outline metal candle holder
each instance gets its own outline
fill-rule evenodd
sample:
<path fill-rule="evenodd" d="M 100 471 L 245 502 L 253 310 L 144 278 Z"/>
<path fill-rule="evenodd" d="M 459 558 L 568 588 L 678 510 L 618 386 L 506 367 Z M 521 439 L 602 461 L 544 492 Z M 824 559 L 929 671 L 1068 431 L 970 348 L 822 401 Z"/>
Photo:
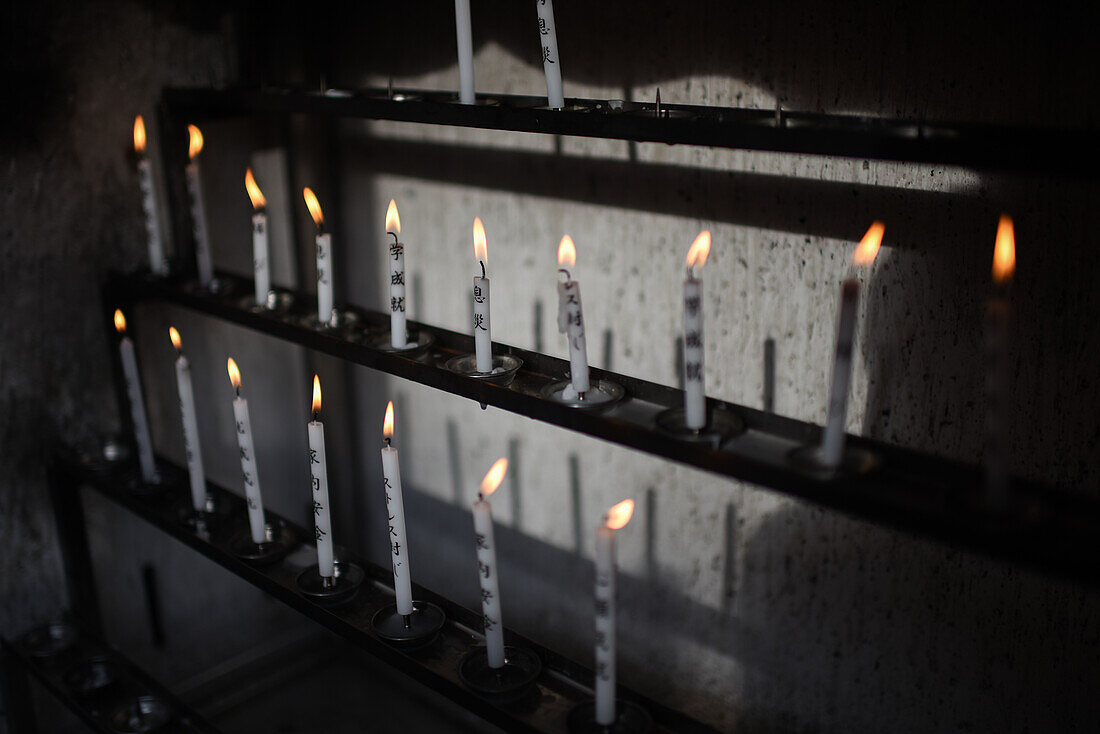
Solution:
<path fill-rule="evenodd" d="M 504 649 L 505 661 L 501 668 L 490 668 L 486 647 L 478 646 L 462 657 L 458 667 L 458 673 L 463 684 L 473 691 L 487 698 L 499 701 L 514 701 L 522 698 L 532 690 L 542 670 L 542 664 L 537 654 L 525 648 L 505 645 Z"/>
<path fill-rule="evenodd" d="M 80 636 L 78 629 L 74 625 L 63 622 L 54 622 L 33 629 L 24 634 L 20 641 L 30 655 L 36 658 L 51 658 L 62 654 L 72 649 L 77 643 Z"/>
<path fill-rule="evenodd" d="M 616 383 L 601 379 L 592 382 L 588 391 L 572 398 L 567 398 L 562 394 L 566 388 L 571 386 L 571 380 L 555 381 L 544 386 L 540 392 L 543 396 L 564 406 L 580 410 L 591 411 L 599 411 L 607 409 L 623 398 L 625 394 L 623 387 Z"/>
<path fill-rule="evenodd" d="M 400 355 L 415 359 L 423 355 L 435 343 L 435 338 L 430 332 L 424 331 L 409 334 L 409 340 L 405 347 L 399 348 L 393 346 L 391 333 L 387 331 L 368 339 L 366 343 L 370 346 L 381 351 Z"/>
<path fill-rule="evenodd" d="M 857 447 L 845 446 L 840 465 L 832 466 L 823 463 L 820 444 L 815 443 L 797 447 L 788 453 L 788 460 L 798 470 L 819 480 L 829 480 L 845 475 L 862 475 L 870 473 L 879 467 L 882 461 L 880 456 L 865 449 Z"/>
<path fill-rule="evenodd" d="M 712 444 L 717 449 L 727 440 L 744 432 L 745 426 L 741 418 L 732 411 L 722 408 L 710 408 L 708 405 L 706 426 L 701 429 L 689 428 L 686 424 L 686 413 L 683 407 L 667 409 L 656 416 L 657 427 L 663 432 L 680 440 Z"/>
<path fill-rule="evenodd" d="M 597 724 L 595 720 L 595 701 L 591 700 L 578 704 L 571 709 L 567 718 L 568 729 L 573 734 L 644 734 L 652 729 L 652 718 L 646 710 L 631 702 L 616 698 L 616 720 L 610 725 Z"/>
<path fill-rule="evenodd" d="M 114 686 L 121 676 L 121 668 L 107 655 L 94 655 L 80 661 L 74 666 L 63 673 L 62 678 L 65 685 L 76 695 L 83 697 L 90 697 L 100 694 Z"/>
<path fill-rule="evenodd" d="M 376 612 L 371 621 L 373 631 L 382 639 L 395 646 L 412 647 L 424 646 L 434 641 L 446 621 L 445 613 L 437 606 L 428 602 L 414 601 L 412 614 L 402 615 L 398 613 L 396 604 L 390 604 Z"/>
<path fill-rule="evenodd" d="M 96 438 L 86 442 L 79 443 L 75 446 L 62 448 L 63 455 L 77 464 L 84 470 L 95 473 L 106 473 L 117 470 L 127 465 L 133 454 L 130 445 L 123 439 L 116 436 L 108 436 L 104 438 Z"/>
<path fill-rule="evenodd" d="M 458 374 L 484 381 L 505 386 L 511 384 L 523 363 L 521 359 L 508 355 L 494 355 L 492 359 L 493 371 L 485 373 L 477 371 L 476 354 L 468 354 L 461 356 L 453 357 L 445 363 L 446 368 Z"/>
<path fill-rule="evenodd" d="M 246 526 L 233 535 L 229 543 L 229 550 L 240 559 L 254 566 L 264 566 L 273 564 L 283 559 L 296 545 L 297 541 L 293 532 L 280 520 L 274 527 L 270 522 L 265 524 L 265 541 L 257 544 L 252 540 L 250 528 Z"/>
<path fill-rule="evenodd" d="M 154 480 L 150 482 L 144 480 L 137 466 L 131 466 L 128 475 L 125 480 L 127 490 L 132 494 L 144 496 L 156 495 L 173 488 L 181 487 L 184 483 L 184 478 L 179 469 L 160 461 L 155 460 L 156 474 Z"/>
<path fill-rule="evenodd" d="M 301 572 L 296 580 L 297 589 L 302 595 L 323 606 L 334 606 L 349 601 L 355 596 L 365 577 L 364 571 L 358 565 L 348 562 L 334 561 L 334 576 L 329 579 L 320 575 L 318 565 L 314 565 Z"/>
<path fill-rule="evenodd" d="M 151 695 L 143 695 L 115 709 L 110 718 L 109 723 L 112 731 L 118 734 L 142 734 L 159 730 L 169 724 L 175 716 L 174 711 L 166 703 Z"/>
<path fill-rule="evenodd" d="M 290 311 L 294 304 L 294 294 L 290 292 L 274 289 L 268 291 L 265 302 L 261 304 L 256 303 L 254 294 L 240 298 L 237 304 L 242 308 L 247 309 L 254 313 L 265 314 L 284 314 Z"/>
<path fill-rule="evenodd" d="M 325 332 L 339 333 L 348 331 L 359 322 L 359 316 L 354 312 L 333 307 L 329 320 L 322 322 L 318 319 L 316 312 L 301 317 L 300 322 L 307 327 Z"/>

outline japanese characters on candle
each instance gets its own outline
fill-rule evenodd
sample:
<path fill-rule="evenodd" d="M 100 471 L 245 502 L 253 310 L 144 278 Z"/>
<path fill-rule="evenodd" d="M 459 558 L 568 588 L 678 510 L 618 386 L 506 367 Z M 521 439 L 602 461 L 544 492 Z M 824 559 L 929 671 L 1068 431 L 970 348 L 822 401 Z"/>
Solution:
<path fill-rule="evenodd" d="M 186 168 L 186 178 L 191 204 L 191 215 L 195 245 L 195 250 L 199 281 L 202 286 L 209 288 L 213 286 L 214 279 L 213 268 L 208 235 L 208 225 L 201 183 L 198 157 L 203 148 L 204 141 L 201 131 L 194 125 L 188 125 L 189 137 L 189 156 L 190 162 Z"/>
<path fill-rule="evenodd" d="M 538 26 L 540 38 L 541 52 L 547 87 L 548 106 L 557 109 L 564 108 L 564 103 L 560 63 L 556 33 L 556 26 L 552 0 L 535 0 L 538 18 Z"/>
<path fill-rule="evenodd" d="M 455 0 L 456 37 L 457 43 L 460 84 L 460 102 L 464 104 L 475 104 L 475 90 L 473 60 L 473 49 L 470 12 L 470 0 Z"/>
<path fill-rule="evenodd" d="M 565 276 L 565 282 L 559 282 L 557 287 L 559 296 L 558 327 L 560 332 L 567 334 L 569 349 L 571 382 L 563 394 L 568 399 L 582 397 L 590 389 L 586 348 L 586 342 L 579 285 L 572 277 L 569 269 L 576 264 L 576 248 L 570 235 L 564 235 L 560 242 L 558 252 L 559 272 Z"/>
<path fill-rule="evenodd" d="M 867 231 L 853 254 L 848 276 L 842 283 L 840 305 L 837 323 L 837 338 L 826 424 L 822 435 L 821 460 L 825 466 L 834 468 L 840 465 L 844 450 L 846 417 L 853 350 L 858 313 L 859 293 L 858 268 L 868 268 L 874 261 L 884 236 L 884 224 L 876 220 Z"/>
<path fill-rule="evenodd" d="M 267 531 L 261 491 L 256 462 L 249 410 L 247 402 L 241 395 L 241 373 L 235 361 L 230 357 L 227 361 L 227 368 L 231 383 L 235 390 L 236 395 L 233 401 L 233 407 L 236 434 L 242 471 L 242 479 L 247 502 L 251 540 L 258 545 L 267 541 Z"/>
<path fill-rule="evenodd" d="M 139 115 L 135 117 L 133 134 L 135 151 L 138 157 L 137 165 L 147 234 L 147 241 L 151 271 L 158 275 L 168 275 L 168 268 L 163 249 L 159 221 L 159 215 L 152 172 L 151 163 L 146 154 L 146 132 L 143 117 Z"/>
<path fill-rule="evenodd" d="M 315 239 L 317 271 L 317 299 L 318 304 L 317 319 L 320 324 L 328 324 L 333 322 L 334 316 L 333 275 L 331 235 L 325 231 L 322 211 L 316 196 L 310 188 L 303 188 L 303 196 L 308 209 L 316 227 L 316 235 Z"/>
<path fill-rule="evenodd" d="M 311 409 L 313 418 L 307 425 L 309 449 L 308 457 L 311 479 L 314 528 L 318 560 L 318 570 L 324 585 L 329 586 L 333 583 L 335 575 L 335 563 L 332 533 L 324 431 L 324 426 L 320 420 L 321 402 L 321 392 L 319 377 L 315 374 L 313 382 L 313 392 Z"/>
<path fill-rule="evenodd" d="M 255 300 L 257 305 L 264 306 L 268 305 L 268 295 L 271 289 L 269 258 L 268 229 L 266 210 L 266 200 L 253 175 L 251 168 L 247 168 L 245 178 L 245 187 L 254 209 L 252 219 L 253 253 Z"/>
<path fill-rule="evenodd" d="M 125 386 L 131 410 L 131 416 L 142 479 L 147 483 L 155 482 L 158 478 L 154 459 L 153 448 L 133 342 L 126 334 L 126 320 L 120 309 L 114 311 L 114 325 L 120 335 L 119 348 Z"/>
<path fill-rule="evenodd" d="M 615 697 L 616 675 L 615 635 L 616 623 L 615 581 L 616 567 L 615 532 L 625 526 L 631 518 L 634 508 L 634 500 L 628 499 L 618 503 L 607 512 L 602 523 L 597 529 L 595 563 L 595 659 L 596 663 L 595 680 L 596 724 L 612 725 L 616 718 L 616 702 Z"/>
<path fill-rule="evenodd" d="M 1010 295 L 1015 268 L 1015 241 L 1013 220 L 1006 214 L 999 219 L 995 242 L 992 270 L 993 292 L 987 304 L 986 346 L 987 350 L 987 400 L 985 461 L 987 489 L 993 502 L 1002 502 L 1009 482 L 1005 427 L 1009 402 L 1009 382 L 1008 359 L 1010 326 L 1012 313 Z"/>
<path fill-rule="evenodd" d="M 482 599 L 484 632 L 489 666 L 494 669 L 504 667 L 505 660 L 497 562 L 491 508 L 488 497 L 501 485 L 509 463 L 506 458 L 500 458 L 492 466 L 483 479 L 477 501 L 473 504 L 473 516 L 478 573 Z"/>
<path fill-rule="evenodd" d="M 401 231 L 400 218 L 395 201 L 391 199 L 387 209 L 386 220 L 386 232 L 395 240 L 389 246 L 390 278 L 391 340 L 392 347 L 400 349 L 407 347 L 406 314 L 406 280 L 404 260 L 404 244 L 400 242 L 399 237 Z"/>
<path fill-rule="evenodd" d="M 402 486 L 398 451 L 391 444 L 394 433 L 394 414 L 392 400 L 387 406 L 383 427 L 384 445 L 381 450 L 384 489 L 387 509 L 388 525 L 388 541 L 390 545 L 397 610 L 400 615 L 408 615 L 414 612 L 411 584 L 411 574 L 404 513 Z"/>
<path fill-rule="evenodd" d="M 711 236 L 709 231 L 703 230 L 697 237 L 689 249 L 686 260 L 687 277 L 684 283 L 684 303 L 683 324 L 684 332 L 685 406 L 685 424 L 688 429 L 698 430 L 704 428 L 707 422 L 705 387 L 703 321 L 702 298 L 702 284 L 695 271 L 702 268 L 706 261 L 710 250 Z"/>
<path fill-rule="evenodd" d="M 196 409 L 189 361 L 183 352 L 181 336 L 175 327 L 170 327 L 169 332 L 170 340 L 178 355 L 175 364 L 179 400 L 183 432 L 185 455 L 188 467 L 193 508 L 197 513 L 209 510 L 204 470 L 199 439 Z"/>
<path fill-rule="evenodd" d="M 476 370 L 480 373 L 490 373 L 493 369 L 490 317 L 490 281 L 486 276 L 487 260 L 487 245 L 484 227 L 480 218 L 475 218 L 473 226 L 473 237 L 475 257 L 479 263 L 482 274 L 473 278 L 473 331 L 475 342 Z"/>

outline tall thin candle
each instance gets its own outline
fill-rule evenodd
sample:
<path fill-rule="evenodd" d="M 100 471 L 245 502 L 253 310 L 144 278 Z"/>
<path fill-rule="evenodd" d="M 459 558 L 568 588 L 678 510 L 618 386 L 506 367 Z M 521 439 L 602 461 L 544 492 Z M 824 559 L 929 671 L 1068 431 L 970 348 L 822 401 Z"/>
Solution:
<path fill-rule="evenodd" d="M 473 228 L 473 237 L 475 257 L 478 261 L 481 269 L 481 275 L 473 278 L 473 293 L 474 311 L 473 331 L 475 342 L 476 369 L 480 373 L 491 373 L 493 368 L 490 316 L 490 281 L 486 275 L 487 263 L 487 245 L 484 227 L 480 218 L 475 218 Z"/>
<path fill-rule="evenodd" d="M 473 517 L 477 560 L 483 610 L 483 622 L 489 666 L 495 669 L 503 667 L 505 660 L 497 561 L 491 507 L 487 498 L 501 485 L 509 463 L 506 458 L 500 458 L 492 466 L 483 479 L 477 501 L 473 504 Z"/>
<path fill-rule="evenodd" d="M 188 466 L 193 508 L 197 513 L 207 510 L 207 495 L 203 462 L 201 452 L 190 365 L 182 350 L 182 340 L 176 327 L 170 327 L 169 332 L 171 342 L 177 351 L 178 356 L 175 363 L 178 392 L 183 432 L 185 455 Z"/>
<path fill-rule="evenodd" d="M 475 91 L 473 61 L 473 49 L 469 0 L 455 0 L 456 35 L 460 84 L 460 101 L 464 104 L 475 104 Z"/>
<path fill-rule="evenodd" d="M 391 199 L 387 209 L 386 220 L 386 231 L 395 241 L 389 245 L 390 279 L 391 341 L 392 348 L 404 349 L 407 345 L 406 316 L 406 281 L 404 257 L 404 244 L 400 242 L 399 237 L 401 230 L 399 213 L 395 201 Z"/>
<path fill-rule="evenodd" d="M 147 234 L 147 241 L 151 271 L 158 275 L 168 275 L 168 268 L 163 249 L 155 189 L 150 161 L 146 154 L 146 131 L 143 117 L 139 115 L 135 118 L 133 134 L 135 151 L 138 157 L 137 165 Z"/>
<path fill-rule="evenodd" d="M 157 476 L 153 448 L 133 342 L 126 334 L 126 320 L 120 309 L 114 311 L 114 325 L 121 337 L 119 343 L 120 356 L 126 390 L 131 410 L 131 416 L 142 479 L 147 483 L 156 482 Z"/>
<path fill-rule="evenodd" d="M 614 506 L 605 515 L 603 523 L 597 528 L 595 562 L 595 646 L 596 676 L 595 681 L 596 723 L 605 726 L 613 724 L 616 718 L 615 688 L 616 684 L 616 662 L 615 643 L 616 621 L 615 578 L 616 568 L 615 532 L 625 526 L 632 517 L 635 501 L 627 498 Z"/>
<path fill-rule="evenodd" d="M 704 428 L 707 422 L 705 387 L 702 284 L 695 271 L 702 268 L 706 261 L 710 250 L 711 236 L 709 231 L 704 230 L 697 237 L 689 249 L 686 260 L 687 277 L 684 283 L 684 302 L 683 325 L 684 330 L 685 410 L 685 424 L 688 428 L 696 430 Z"/>
<path fill-rule="evenodd" d="M 985 455 L 987 489 L 991 502 L 1003 504 L 1009 480 L 1005 425 L 1009 403 L 1009 380 L 1008 363 L 1009 339 L 1012 310 L 1010 297 L 1015 268 L 1015 241 L 1013 220 L 1007 215 L 1002 215 L 999 220 L 996 236 L 992 270 L 993 291 L 987 304 L 987 386 L 986 444 Z"/>
<path fill-rule="evenodd" d="M 325 445 L 324 425 L 320 420 L 321 402 L 321 392 L 319 378 L 315 373 L 313 384 L 312 409 L 313 420 L 308 423 L 309 460 L 312 491 L 312 504 L 314 519 L 319 573 L 325 586 L 331 585 L 335 576 L 335 566 Z"/>
<path fill-rule="evenodd" d="M 585 333 L 579 284 L 573 279 L 569 269 L 575 266 L 577 253 L 573 240 L 569 235 L 564 235 L 560 242 L 558 252 L 559 272 L 565 276 L 565 281 L 558 284 L 559 305 L 558 318 L 559 332 L 567 334 L 569 345 L 572 397 L 583 396 L 590 388 L 587 359 Z"/>
<path fill-rule="evenodd" d="M 542 61 L 543 61 L 547 87 L 548 107 L 559 109 L 564 107 L 561 70 L 556 33 L 556 25 L 552 0 L 535 0 L 538 19 Z"/>
<path fill-rule="evenodd" d="M 316 235 L 315 239 L 317 271 L 317 319 L 320 324 L 331 324 L 334 317 L 333 273 L 331 239 L 331 235 L 325 231 L 323 214 L 316 196 L 310 187 L 305 187 L 303 191 L 303 196 L 308 209 L 316 227 Z"/>
<path fill-rule="evenodd" d="M 242 477 L 248 510 L 251 538 L 254 543 L 261 544 L 267 540 L 266 522 L 256 461 L 250 421 L 250 415 L 247 402 L 241 395 L 241 374 L 237 365 L 230 357 L 227 361 L 227 368 L 231 383 L 235 390 L 236 395 L 233 401 L 235 427 L 242 471 Z"/>
<path fill-rule="evenodd" d="M 189 138 L 189 156 L 190 162 L 186 168 L 186 178 L 191 204 L 191 214 L 195 246 L 195 252 L 199 281 L 202 286 L 208 288 L 212 287 L 214 282 L 213 268 L 208 236 L 208 225 L 201 181 L 198 157 L 204 146 L 203 135 L 197 126 L 188 124 Z"/>
<path fill-rule="evenodd" d="M 381 455 L 383 474 L 383 485 L 386 500 L 388 521 L 388 541 L 390 545 L 397 610 L 400 615 L 410 615 L 414 612 L 411 584 L 411 573 L 407 540 L 401 476 L 398 451 L 391 444 L 394 433 L 394 414 L 392 400 L 387 406 L 383 427 L 384 445 L 381 450 Z"/>
<path fill-rule="evenodd" d="M 251 168 L 246 168 L 245 187 L 254 209 L 252 220 L 253 250 L 254 283 L 255 301 L 258 306 L 267 306 L 269 290 L 271 290 L 268 235 L 268 222 L 266 212 L 266 200 L 253 175 Z"/>

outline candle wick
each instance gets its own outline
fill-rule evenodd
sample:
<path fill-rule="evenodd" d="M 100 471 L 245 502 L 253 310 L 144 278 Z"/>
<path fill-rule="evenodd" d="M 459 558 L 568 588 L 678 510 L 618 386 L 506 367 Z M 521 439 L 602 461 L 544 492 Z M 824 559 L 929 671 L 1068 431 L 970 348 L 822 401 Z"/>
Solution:
<path fill-rule="evenodd" d="M 478 494 L 478 499 L 479 501 L 483 501 L 484 499 L 483 492 L 479 491 Z"/>
<path fill-rule="evenodd" d="M 314 411 L 313 414 L 313 422 L 317 422 L 319 418 L 319 411 Z"/>
<path fill-rule="evenodd" d="M 235 387 L 236 397 L 240 398 L 240 387 L 239 385 Z"/>
<path fill-rule="evenodd" d="M 484 279 L 487 277 L 486 272 L 486 265 L 484 261 L 485 260 L 479 260 L 479 263 L 481 267 L 482 271 L 482 276 L 480 276 Z"/>
<path fill-rule="evenodd" d="M 391 444 L 391 439 L 388 435 L 384 437 L 384 442 L 388 448 Z"/>
<path fill-rule="evenodd" d="M 397 233 L 392 231 L 388 231 L 387 234 L 394 236 L 395 244 L 400 244 Z"/>
<path fill-rule="evenodd" d="M 572 280 L 570 272 L 566 269 L 562 268 L 559 268 L 558 272 L 565 275 L 566 281 L 568 281 Z"/>

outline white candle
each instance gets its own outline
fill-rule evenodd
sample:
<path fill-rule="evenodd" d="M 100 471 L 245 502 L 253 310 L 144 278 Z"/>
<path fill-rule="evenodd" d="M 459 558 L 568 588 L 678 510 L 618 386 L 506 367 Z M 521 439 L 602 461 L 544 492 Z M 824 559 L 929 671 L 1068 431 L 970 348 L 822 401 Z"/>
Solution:
<path fill-rule="evenodd" d="M 687 277 L 684 283 L 684 311 L 683 315 L 685 388 L 685 424 L 688 429 L 698 430 L 704 428 L 707 422 L 705 387 L 702 287 L 701 281 L 696 276 L 696 268 L 702 269 L 709 253 L 711 238 L 709 231 L 704 230 L 699 234 L 689 250 L 686 260 Z"/>
<path fill-rule="evenodd" d="M 404 254 L 404 245 L 398 239 L 401 230 L 399 214 L 394 200 L 390 200 L 386 216 L 386 232 L 394 237 L 394 242 L 389 245 L 390 280 L 391 345 L 396 348 L 405 348 L 407 344 L 406 317 L 406 298 Z"/>
<path fill-rule="evenodd" d="M 191 161 L 186 168 L 186 178 L 191 204 L 191 214 L 195 244 L 195 250 L 199 281 L 202 286 L 209 288 L 213 283 L 213 268 L 208 236 L 208 228 L 200 176 L 200 168 L 197 158 L 203 147 L 203 137 L 201 131 L 195 125 L 187 125 L 190 137 L 189 150 L 189 157 Z"/>
<path fill-rule="evenodd" d="M 169 327 L 170 339 L 178 354 L 175 365 L 184 441 L 185 455 L 188 466 L 193 508 L 197 513 L 207 510 L 207 496 L 204 469 L 200 447 L 193 388 L 189 361 L 183 353 L 180 334 L 175 327 Z"/>
<path fill-rule="evenodd" d="M 556 33 L 556 27 L 552 0 L 535 0 L 538 17 L 541 51 L 547 87 L 548 107 L 559 109 L 564 107 L 560 61 Z"/>
<path fill-rule="evenodd" d="M 265 517 L 255 455 L 247 401 L 240 395 L 241 377 L 240 372 L 234 360 L 230 357 L 227 362 L 227 366 L 231 382 L 236 392 L 236 396 L 233 402 L 235 425 L 242 471 L 242 477 L 248 510 L 251 538 L 254 543 L 259 544 L 267 540 Z"/>
<path fill-rule="evenodd" d="M 381 450 L 381 456 L 383 475 L 383 486 L 386 500 L 388 521 L 388 540 L 391 552 L 397 611 L 402 615 L 413 614 L 413 601 L 411 583 L 411 573 L 404 512 L 402 485 L 398 451 L 390 445 L 394 432 L 394 418 L 392 400 L 387 406 L 384 422 L 383 432 L 385 444 Z"/>
<path fill-rule="evenodd" d="M 481 590 L 483 613 L 483 622 L 488 661 L 491 668 L 502 668 L 505 662 L 501 605 L 491 507 L 487 499 L 499 486 L 507 470 L 508 462 L 507 458 L 500 458 L 492 466 L 482 481 L 478 499 L 473 505 L 473 518 L 479 582 Z"/>
<path fill-rule="evenodd" d="M 609 510 L 602 524 L 597 528 L 595 562 L 595 659 L 596 663 L 595 680 L 596 723 L 604 726 L 614 724 L 616 717 L 616 703 L 615 696 L 616 674 L 615 633 L 616 626 L 615 591 L 616 557 L 615 550 L 615 531 L 625 526 L 632 516 L 635 503 L 631 498 L 617 504 Z"/>
<path fill-rule="evenodd" d="M 151 272 L 158 275 L 168 275 L 168 269 L 163 250 L 159 221 L 159 217 L 151 164 L 145 153 L 146 149 L 146 133 L 143 117 L 139 114 L 134 121 L 134 148 L 139 157 L 138 164 L 139 181 L 145 218 Z"/>
<path fill-rule="evenodd" d="M 455 7 L 456 29 L 460 86 L 460 101 L 464 104 L 475 104 L 472 34 L 471 30 L 470 7 L 469 0 L 455 0 Z"/>
<path fill-rule="evenodd" d="M 324 223 L 322 211 L 316 196 L 310 188 L 306 187 L 302 190 L 305 201 L 317 229 L 315 240 L 317 271 L 317 300 L 318 304 L 317 319 L 320 324 L 332 323 L 334 315 L 333 282 L 333 273 L 331 243 L 331 235 L 324 231 Z"/>
<path fill-rule="evenodd" d="M 313 385 L 313 393 L 312 406 L 313 420 L 308 423 L 309 460 L 312 490 L 312 505 L 314 517 L 319 575 L 330 583 L 335 575 L 335 566 L 327 472 L 327 466 L 323 423 L 319 419 L 321 407 L 321 395 L 319 377 L 315 375 Z"/>
<path fill-rule="evenodd" d="M 987 488 L 992 502 L 1003 503 L 1009 480 L 1004 427 L 1009 400 L 1008 354 L 1011 313 L 1010 292 L 1015 269 L 1015 250 L 1014 223 L 1008 215 L 1001 215 L 996 235 L 992 274 L 994 290 L 987 304 L 987 375 L 986 396 L 987 402 L 985 459 Z"/>
<path fill-rule="evenodd" d="M 870 227 L 852 256 L 852 264 L 848 276 L 842 283 L 838 320 L 836 346 L 826 424 L 822 435 L 821 450 L 821 460 L 825 466 L 834 468 L 840 465 L 844 450 L 846 417 L 856 324 L 858 317 L 859 283 L 857 276 L 857 268 L 866 267 L 872 264 L 880 247 L 884 232 L 884 224 L 876 221 Z"/>
<path fill-rule="evenodd" d="M 126 322 L 121 310 L 116 309 L 114 313 L 114 322 L 116 329 L 121 336 L 119 348 L 124 380 L 129 402 L 142 480 L 149 484 L 157 480 L 157 476 L 152 441 L 143 398 L 143 393 L 136 361 L 135 349 L 132 341 L 126 334 Z"/>
<path fill-rule="evenodd" d="M 566 280 L 558 284 L 559 305 L 558 316 L 558 327 L 560 332 L 567 334 L 569 346 L 572 393 L 565 391 L 568 397 L 582 395 L 590 389 L 586 349 L 586 342 L 579 284 L 572 278 L 568 269 L 574 267 L 576 260 L 576 248 L 570 235 L 564 235 L 560 242 L 558 253 L 558 261 Z"/>
<path fill-rule="evenodd" d="M 487 245 L 484 227 L 480 218 L 475 218 L 473 228 L 473 236 L 475 256 L 481 268 L 482 275 L 473 277 L 473 294 L 474 310 L 473 333 L 475 341 L 476 368 L 479 373 L 489 373 L 493 371 L 490 317 L 490 281 L 486 276 L 487 254 Z"/>
<path fill-rule="evenodd" d="M 245 187 L 254 209 L 254 213 L 252 217 L 253 255 L 255 298 L 256 304 L 262 306 L 267 304 L 268 293 L 271 289 L 270 278 L 268 231 L 266 208 L 266 199 L 257 184 L 250 168 L 247 168 L 245 179 Z"/>

